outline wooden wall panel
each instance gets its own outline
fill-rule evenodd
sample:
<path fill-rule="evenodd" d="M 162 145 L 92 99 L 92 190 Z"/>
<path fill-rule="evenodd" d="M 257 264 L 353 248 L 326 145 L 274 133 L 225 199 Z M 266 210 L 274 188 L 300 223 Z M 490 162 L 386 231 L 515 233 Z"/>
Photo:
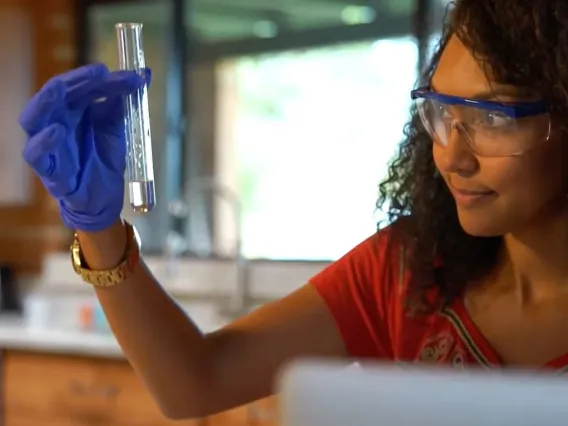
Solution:
<path fill-rule="evenodd" d="M 21 93 L 14 96 L 29 97 L 51 77 L 74 66 L 75 49 L 73 0 L 0 0 L 0 13 L 5 20 L 16 12 L 24 15 L 27 26 L 27 32 L 13 35 L 8 31 L 0 31 L 0 44 L 5 57 L 0 58 L 0 62 L 9 61 L 14 54 L 30 55 L 30 93 Z M 68 233 L 63 230 L 55 202 L 49 196 L 30 170 L 28 177 L 30 181 L 31 200 L 27 205 L 0 205 L 0 263 L 14 264 L 19 273 L 36 273 L 40 271 L 43 257 L 47 250 L 61 249 L 68 238 Z M 26 43 L 31 43 L 30 49 L 8 50 L 14 43 L 13 37 L 26 37 Z M 11 143 L 22 144 L 24 141 L 7 141 L 0 138 L 1 143 Z M 14 99 L 15 103 L 22 103 L 22 98 Z M 18 156 L 12 161 L 23 161 Z"/>

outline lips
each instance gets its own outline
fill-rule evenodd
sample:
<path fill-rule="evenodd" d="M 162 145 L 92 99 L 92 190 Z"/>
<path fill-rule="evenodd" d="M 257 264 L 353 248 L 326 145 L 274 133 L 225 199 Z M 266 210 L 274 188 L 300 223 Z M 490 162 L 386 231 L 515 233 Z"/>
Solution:
<path fill-rule="evenodd" d="M 497 195 L 497 193 L 493 191 L 475 191 L 455 188 L 451 187 L 450 189 L 455 200 L 457 205 L 463 207 L 477 207 L 482 205 L 494 199 Z"/>
<path fill-rule="evenodd" d="M 464 188 L 459 188 L 454 186 L 450 184 L 449 186 L 453 196 L 457 204 L 461 206 L 468 207 L 473 207 L 477 205 L 480 205 L 489 201 L 496 197 L 497 193 L 493 191 L 489 190 L 485 190 Z"/>
<path fill-rule="evenodd" d="M 462 194 L 465 195 L 476 196 L 489 195 L 494 192 L 493 191 L 485 190 L 476 190 L 464 189 L 453 187 L 453 190 Z"/>

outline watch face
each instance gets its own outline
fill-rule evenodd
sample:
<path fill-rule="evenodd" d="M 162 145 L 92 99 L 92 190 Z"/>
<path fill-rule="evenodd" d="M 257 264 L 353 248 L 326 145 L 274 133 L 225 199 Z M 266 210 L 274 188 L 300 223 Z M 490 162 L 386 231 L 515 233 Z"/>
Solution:
<path fill-rule="evenodd" d="M 82 266 L 81 260 L 80 249 L 78 243 L 74 243 L 71 247 L 71 261 L 74 271 L 78 274 L 80 274 Z"/>

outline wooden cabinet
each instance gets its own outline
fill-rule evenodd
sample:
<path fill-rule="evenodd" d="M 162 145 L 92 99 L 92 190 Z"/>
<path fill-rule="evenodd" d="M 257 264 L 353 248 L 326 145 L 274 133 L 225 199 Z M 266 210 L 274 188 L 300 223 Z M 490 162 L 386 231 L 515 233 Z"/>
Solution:
<path fill-rule="evenodd" d="M 250 423 L 249 424 L 253 426 L 277 426 L 278 403 L 277 396 L 263 399 L 252 404 L 247 407 L 249 412 Z"/>
<path fill-rule="evenodd" d="M 206 421 L 207 426 L 250 426 L 248 409 L 247 405 L 242 407 L 239 407 L 207 418 Z"/>
<path fill-rule="evenodd" d="M 236 408 L 210 417 L 205 420 L 206 426 L 277 426 L 277 402 L 276 397 L 271 397 L 251 404 L 246 406 Z"/>
<path fill-rule="evenodd" d="M 173 421 L 165 419 L 129 365 L 124 361 L 116 360 L 14 351 L 6 351 L 4 355 L 3 371 L 4 385 L 4 426 L 213 426 L 276 426 L 276 399 L 270 398 L 204 419 L 187 421 Z"/>

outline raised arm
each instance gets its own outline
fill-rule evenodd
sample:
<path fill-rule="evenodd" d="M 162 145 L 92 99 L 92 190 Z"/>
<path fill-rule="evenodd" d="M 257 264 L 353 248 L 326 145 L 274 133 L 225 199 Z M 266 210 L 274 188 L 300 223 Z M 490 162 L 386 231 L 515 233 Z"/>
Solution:
<path fill-rule="evenodd" d="M 97 287 L 96 292 L 114 333 L 128 359 L 151 392 L 165 414 L 172 418 L 202 417 L 269 395 L 279 367 L 290 358 L 302 356 L 338 357 L 347 356 L 381 356 L 386 354 L 387 338 L 375 335 L 373 329 L 384 320 L 382 313 L 376 306 L 369 266 L 376 263 L 371 245 L 366 244 L 354 255 L 328 268 L 326 273 L 284 299 L 274 302 L 212 334 L 204 335 L 166 293 L 142 262 L 131 256 L 132 238 L 120 216 L 123 205 L 126 148 L 122 97 L 138 90 L 150 80 L 148 70 L 144 76 L 128 71 L 110 72 L 104 65 L 96 64 L 69 71 L 50 80 L 30 101 L 20 117 L 20 122 L 28 137 L 22 156 L 38 176 L 49 193 L 57 200 L 63 222 L 69 228 L 77 231 L 78 238 L 75 253 L 83 271 L 89 271 L 95 276 L 111 276 L 105 288 Z"/>
<path fill-rule="evenodd" d="M 285 298 L 271 303 L 214 333 L 204 335 L 158 284 L 142 262 L 128 280 L 113 287 L 97 289 L 97 294 L 113 331 L 125 354 L 166 415 L 173 418 L 200 417 L 228 409 L 270 395 L 277 370 L 286 360 L 303 355 L 331 357 L 346 356 L 344 345 L 326 304 L 312 286 L 306 285 Z M 99 270 L 112 268 L 119 263 L 126 247 L 125 230 L 120 221 L 108 230 L 97 233 L 79 233 L 84 258 L 90 268 Z"/>

